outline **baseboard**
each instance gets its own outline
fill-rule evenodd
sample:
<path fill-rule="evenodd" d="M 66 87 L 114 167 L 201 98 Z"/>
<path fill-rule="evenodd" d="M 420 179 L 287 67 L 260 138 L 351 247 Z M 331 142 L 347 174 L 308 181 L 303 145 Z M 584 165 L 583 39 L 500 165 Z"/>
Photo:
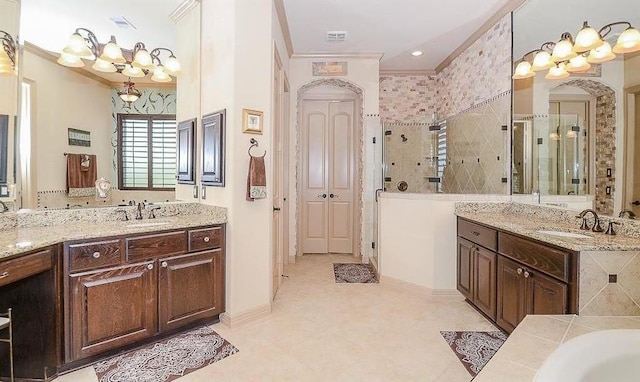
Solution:
<path fill-rule="evenodd" d="M 376 259 L 372 257 L 369 257 L 369 262 L 372 266 L 373 267 L 376 274 L 376 276 L 380 281 L 380 276 L 379 272 L 378 263 Z"/>
<path fill-rule="evenodd" d="M 289 264 L 292 264 L 296 262 L 296 256 L 294 255 L 290 255 L 289 258 Z"/>
<path fill-rule="evenodd" d="M 430 299 L 464 301 L 464 297 L 455 289 L 433 289 L 386 276 L 380 276 L 379 279 L 381 284 L 397 289 L 405 290 Z"/>
<path fill-rule="evenodd" d="M 272 309 L 270 304 L 266 304 L 237 314 L 235 314 L 232 316 L 225 312 L 220 315 L 220 322 L 229 328 L 236 328 L 259 319 L 267 317 L 271 314 Z"/>

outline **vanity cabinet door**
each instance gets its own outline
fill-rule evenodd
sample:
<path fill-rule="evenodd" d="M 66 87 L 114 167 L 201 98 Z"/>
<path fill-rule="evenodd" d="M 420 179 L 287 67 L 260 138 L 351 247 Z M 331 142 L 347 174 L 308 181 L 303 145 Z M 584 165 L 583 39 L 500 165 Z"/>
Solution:
<path fill-rule="evenodd" d="M 159 310 L 160 332 L 177 328 L 198 320 L 215 316 L 223 312 L 224 284 L 224 268 L 221 248 L 209 251 L 173 257 L 159 260 Z"/>
<path fill-rule="evenodd" d="M 457 289 L 467 300 L 473 300 L 473 295 L 472 291 L 473 285 L 473 257 L 474 247 L 473 243 L 461 238 L 458 238 L 457 247 Z"/>
<path fill-rule="evenodd" d="M 156 333 L 157 305 L 157 280 L 154 262 L 145 262 L 96 271 L 70 274 L 70 291 L 69 312 L 70 348 L 66 358 L 68 362 L 95 355 L 152 336 Z"/>
<path fill-rule="evenodd" d="M 568 288 L 566 284 L 548 277 L 538 272 L 532 272 L 528 271 L 527 282 L 527 314 L 567 314 Z"/>
<path fill-rule="evenodd" d="M 497 263 L 497 304 L 496 321 L 498 325 L 509 333 L 513 331 L 517 325 L 525 316 L 526 279 L 522 275 L 524 271 L 523 267 L 517 263 L 507 259 L 502 256 L 498 256 Z"/>
<path fill-rule="evenodd" d="M 493 320 L 495 320 L 496 314 L 496 253 L 477 246 L 474 255 L 473 300 L 474 304 L 483 312 Z"/>

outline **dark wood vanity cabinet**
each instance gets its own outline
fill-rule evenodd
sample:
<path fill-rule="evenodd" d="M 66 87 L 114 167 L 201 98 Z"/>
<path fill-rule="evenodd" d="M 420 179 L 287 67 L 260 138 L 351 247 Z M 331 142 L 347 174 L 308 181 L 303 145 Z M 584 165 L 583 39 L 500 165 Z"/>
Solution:
<path fill-rule="evenodd" d="M 457 273 L 457 289 L 480 310 L 495 321 L 496 312 L 496 253 L 491 249 L 495 248 L 496 238 L 496 231 L 475 224 L 467 221 L 459 221 L 458 228 L 457 253 L 458 268 Z M 486 248 L 477 244 L 477 241 L 490 247 Z"/>
<path fill-rule="evenodd" d="M 65 258 L 65 295 L 67 299 L 65 306 L 66 348 L 66 362 L 73 362 L 178 329 L 194 322 L 218 316 L 224 309 L 224 225 L 125 236 L 88 241 L 69 242 L 64 244 Z"/>
<path fill-rule="evenodd" d="M 457 287 L 466 299 L 493 320 L 503 329 L 511 333 L 527 314 L 564 314 L 577 312 L 577 253 L 545 245 L 541 243 L 458 218 L 458 252 Z M 490 246 L 495 252 L 477 244 L 477 242 Z"/>

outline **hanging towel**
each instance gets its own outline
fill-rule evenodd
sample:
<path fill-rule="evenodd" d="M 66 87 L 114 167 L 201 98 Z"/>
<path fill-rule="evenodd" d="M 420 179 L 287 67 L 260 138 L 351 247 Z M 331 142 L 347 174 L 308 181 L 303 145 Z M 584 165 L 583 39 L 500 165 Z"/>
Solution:
<path fill-rule="evenodd" d="M 97 179 L 96 155 L 78 154 L 67 154 L 67 189 L 69 197 L 78 197 L 95 195 L 95 183 Z"/>
<path fill-rule="evenodd" d="M 247 188 L 246 201 L 253 201 L 257 199 L 266 198 L 267 194 L 266 189 L 266 178 L 264 156 L 256 157 L 250 155 L 250 161 L 247 182 Z"/>

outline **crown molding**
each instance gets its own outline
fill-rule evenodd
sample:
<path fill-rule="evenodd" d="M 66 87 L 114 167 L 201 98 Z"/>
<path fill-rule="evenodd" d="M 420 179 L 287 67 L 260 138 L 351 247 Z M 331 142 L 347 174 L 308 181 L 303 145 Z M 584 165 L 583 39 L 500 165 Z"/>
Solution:
<path fill-rule="evenodd" d="M 180 4 L 169 14 L 169 18 L 175 23 L 179 22 L 185 15 L 199 4 L 200 4 L 200 0 L 185 0 Z"/>
<path fill-rule="evenodd" d="M 422 76 L 435 77 L 436 73 L 435 70 L 396 70 L 390 69 L 392 70 L 380 70 L 379 72 L 380 76 L 386 75 L 391 76 Z M 435 78 L 430 78 L 433 79 Z"/>
<path fill-rule="evenodd" d="M 275 9 L 277 14 L 281 30 L 282 31 L 288 55 L 291 58 L 293 54 L 293 46 L 287 18 L 286 13 L 284 7 L 283 0 L 274 0 Z"/>
<path fill-rule="evenodd" d="M 436 67 L 435 72 L 439 73 L 448 66 L 474 43 L 488 31 L 503 17 L 523 5 L 527 0 L 509 0 L 475 32 L 457 48 Z"/>
<path fill-rule="evenodd" d="M 371 58 L 380 60 L 383 56 L 383 53 L 341 53 L 321 52 L 316 53 L 294 53 L 290 58 L 317 58 L 334 59 L 363 58 Z"/>

